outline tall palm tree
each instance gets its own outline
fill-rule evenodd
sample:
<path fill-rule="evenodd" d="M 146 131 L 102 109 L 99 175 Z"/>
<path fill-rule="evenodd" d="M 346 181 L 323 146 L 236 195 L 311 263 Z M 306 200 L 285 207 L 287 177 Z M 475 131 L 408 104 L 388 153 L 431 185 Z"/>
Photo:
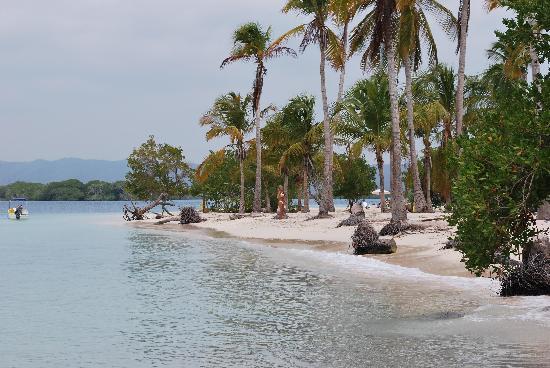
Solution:
<path fill-rule="evenodd" d="M 338 43 L 329 42 L 329 50 L 327 54 L 330 62 L 332 66 L 335 70 L 340 72 L 336 104 L 342 100 L 344 94 L 346 70 L 346 64 L 349 57 L 349 28 L 352 21 L 357 14 L 362 4 L 362 0 L 331 0 L 329 4 L 329 11 L 334 23 L 341 31 L 341 36 Z M 331 184 L 330 189 L 329 198 L 333 199 L 333 187 Z M 334 212 L 335 210 L 333 200 L 329 211 Z M 331 167 L 334 168 L 333 162 L 334 156 L 331 156 Z M 334 132 L 332 135 L 332 147 L 334 144 Z M 333 39 L 329 38 L 329 41 Z"/>
<path fill-rule="evenodd" d="M 386 209 L 385 199 L 384 170 L 383 154 L 389 150 L 391 141 L 391 120 L 388 79 L 385 74 L 378 72 L 368 79 L 358 81 L 349 89 L 341 103 L 337 106 L 337 110 L 341 112 L 342 120 L 336 125 L 336 133 L 345 141 L 352 142 L 351 150 L 358 156 L 364 148 L 371 147 L 375 153 L 379 175 L 380 202 L 382 211 Z"/>
<path fill-rule="evenodd" d="M 323 130 L 325 145 L 324 150 L 323 183 L 318 217 L 326 217 L 333 204 L 333 198 L 331 197 L 332 179 L 332 158 L 333 154 L 332 133 L 330 124 L 329 108 L 326 85 L 326 61 L 328 52 L 337 53 L 341 51 L 337 48 L 328 48 L 329 44 L 338 44 L 337 36 L 333 33 L 327 25 L 327 21 L 329 17 L 329 0 L 288 0 L 286 4 L 283 8 L 283 12 L 287 13 L 292 11 L 312 17 L 310 22 L 296 27 L 287 32 L 283 37 L 286 38 L 297 35 L 303 35 L 299 50 L 304 51 L 311 44 L 318 44 L 320 52 L 320 71 L 321 91 L 323 114 Z M 331 56 L 330 59 L 334 59 L 337 57 Z"/>
<path fill-rule="evenodd" d="M 262 27 L 257 23 L 252 22 L 243 25 L 236 29 L 233 35 L 233 48 L 230 55 L 221 63 L 221 68 L 232 62 L 241 61 L 254 61 L 256 64 L 256 72 L 253 85 L 252 100 L 252 109 L 255 120 L 256 136 L 256 141 L 261 147 L 261 115 L 260 104 L 264 81 L 264 77 L 267 71 L 265 64 L 270 59 L 284 55 L 296 56 L 295 51 L 282 45 L 286 38 L 280 38 L 271 43 L 271 27 L 264 31 Z M 253 207 L 254 212 L 261 212 L 261 149 L 256 149 L 256 174 Z"/>
<path fill-rule="evenodd" d="M 437 63 L 437 46 L 433 37 L 432 32 L 425 13 L 425 9 L 438 19 L 445 33 L 452 37 L 456 31 L 456 20 L 451 11 L 435 0 L 397 0 L 397 7 L 400 13 L 399 26 L 399 53 L 404 67 L 406 80 L 405 91 L 407 110 L 407 119 L 410 161 L 413 186 L 414 210 L 418 212 L 425 212 L 428 208 L 421 186 L 417 159 L 414 123 L 414 105 L 412 89 L 412 73 L 417 70 L 422 61 L 421 42 L 424 41 L 428 50 L 429 61 L 432 65 Z"/>
<path fill-rule="evenodd" d="M 252 98 L 249 95 L 243 98 L 241 95 L 234 92 L 231 92 L 216 99 L 210 111 L 204 114 L 200 120 L 200 125 L 210 127 L 206 134 L 207 141 L 222 136 L 228 136 L 231 142 L 230 146 L 235 149 L 237 157 L 239 161 L 240 175 L 240 192 L 239 213 L 244 213 L 245 207 L 245 194 L 244 161 L 246 157 L 245 138 L 246 134 L 252 131 L 253 124 L 250 118 L 250 107 Z M 220 152 L 226 151 L 224 147 Z"/>
<path fill-rule="evenodd" d="M 368 10 L 365 16 L 352 32 L 351 41 L 351 51 L 354 53 L 365 48 L 361 60 L 362 68 L 380 64 L 381 51 L 384 51 L 388 77 L 389 81 L 388 85 L 392 126 L 391 156 L 392 180 L 392 222 L 397 223 L 407 222 L 407 214 L 401 179 L 401 143 L 400 116 L 398 102 L 397 79 L 396 34 L 398 27 L 398 16 L 395 0 L 364 0 L 362 8 Z"/>

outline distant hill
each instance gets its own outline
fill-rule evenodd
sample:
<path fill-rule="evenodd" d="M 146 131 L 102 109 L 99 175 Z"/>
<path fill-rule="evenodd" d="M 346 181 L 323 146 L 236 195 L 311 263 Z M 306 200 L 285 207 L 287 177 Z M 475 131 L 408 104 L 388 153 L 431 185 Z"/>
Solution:
<path fill-rule="evenodd" d="M 100 180 L 110 182 L 118 181 L 123 179 L 128 170 L 126 160 L 115 161 L 97 160 L 89 160 L 74 158 L 65 158 L 58 160 L 50 161 L 42 160 L 38 160 L 27 162 L 8 162 L 0 161 L 0 185 L 4 185 L 19 181 L 45 183 L 70 179 L 77 179 L 85 183 L 92 180 Z"/>
<path fill-rule="evenodd" d="M 58 160 L 51 161 L 43 160 L 38 160 L 27 162 L 10 162 L 0 161 L 0 185 L 4 185 L 19 181 L 42 183 L 46 183 L 71 179 L 77 179 L 85 183 L 92 180 L 100 180 L 110 182 L 123 180 L 128 170 L 126 160 L 113 161 L 101 160 L 90 160 L 74 158 L 65 158 Z M 384 164 L 385 186 L 386 190 L 390 191 L 390 169 L 389 164 Z M 376 185 L 378 186 L 379 181 L 377 172 L 376 179 Z M 198 165 L 190 164 L 193 169 Z"/>

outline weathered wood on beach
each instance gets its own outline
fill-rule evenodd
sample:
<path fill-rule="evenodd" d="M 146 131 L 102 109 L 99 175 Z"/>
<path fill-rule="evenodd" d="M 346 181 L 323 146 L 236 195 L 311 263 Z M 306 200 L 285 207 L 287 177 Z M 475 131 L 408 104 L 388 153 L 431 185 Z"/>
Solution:
<path fill-rule="evenodd" d="M 133 201 L 131 202 L 132 208 L 127 205 L 123 205 L 123 218 L 127 221 L 144 220 L 145 214 L 151 210 L 155 207 L 163 203 L 166 203 L 168 196 L 166 193 L 161 193 L 159 197 L 154 201 L 148 204 L 144 208 L 137 207 Z"/>

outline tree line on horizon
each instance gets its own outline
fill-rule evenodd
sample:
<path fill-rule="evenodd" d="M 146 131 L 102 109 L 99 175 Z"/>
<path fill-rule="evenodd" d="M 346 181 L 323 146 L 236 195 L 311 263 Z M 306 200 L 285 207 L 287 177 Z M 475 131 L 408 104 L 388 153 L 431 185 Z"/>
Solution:
<path fill-rule="evenodd" d="M 125 191 L 125 181 L 118 181 L 111 183 L 99 180 L 95 180 L 84 183 L 76 179 L 70 179 L 65 181 L 51 182 L 46 184 L 25 182 L 20 181 L 6 185 L 0 187 L 0 200 L 10 200 L 13 198 L 22 197 L 34 201 L 115 201 L 126 200 L 129 198 Z"/>

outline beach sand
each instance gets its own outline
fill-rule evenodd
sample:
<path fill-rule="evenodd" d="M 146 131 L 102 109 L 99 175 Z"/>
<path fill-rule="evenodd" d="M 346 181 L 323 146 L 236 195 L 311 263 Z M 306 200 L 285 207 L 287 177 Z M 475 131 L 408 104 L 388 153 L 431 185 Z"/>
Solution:
<path fill-rule="evenodd" d="M 169 230 L 191 232 L 198 229 L 211 236 L 236 238 L 254 241 L 273 247 L 307 248 L 320 251 L 350 253 L 351 237 L 356 227 L 336 227 L 339 222 L 349 216 L 349 212 L 342 208 L 337 208 L 332 218 L 310 220 L 316 213 L 315 209 L 309 214 L 297 213 L 288 213 L 288 219 L 280 220 L 274 219 L 274 214 L 263 214 L 231 220 L 227 213 L 212 213 L 200 214 L 208 221 L 188 226 L 184 226 L 174 223 L 155 225 L 156 220 L 149 220 L 133 223 L 136 226 Z M 424 229 L 404 233 L 394 237 L 398 247 L 397 253 L 389 255 L 365 255 L 388 263 L 421 270 L 428 273 L 447 276 L 472 276 L 460 261 L 461 253 L 451 249 L 441 249 L 453 233 L 453 229 L 445 222 L 445 213 L 438 212 L 430 214 L 408 213 L 409 223 L 422 226 Z M 366 209 L 366 218 L 378 232 L 389 221 L 392 215 L 373 208 L 374 209 Z"/>

